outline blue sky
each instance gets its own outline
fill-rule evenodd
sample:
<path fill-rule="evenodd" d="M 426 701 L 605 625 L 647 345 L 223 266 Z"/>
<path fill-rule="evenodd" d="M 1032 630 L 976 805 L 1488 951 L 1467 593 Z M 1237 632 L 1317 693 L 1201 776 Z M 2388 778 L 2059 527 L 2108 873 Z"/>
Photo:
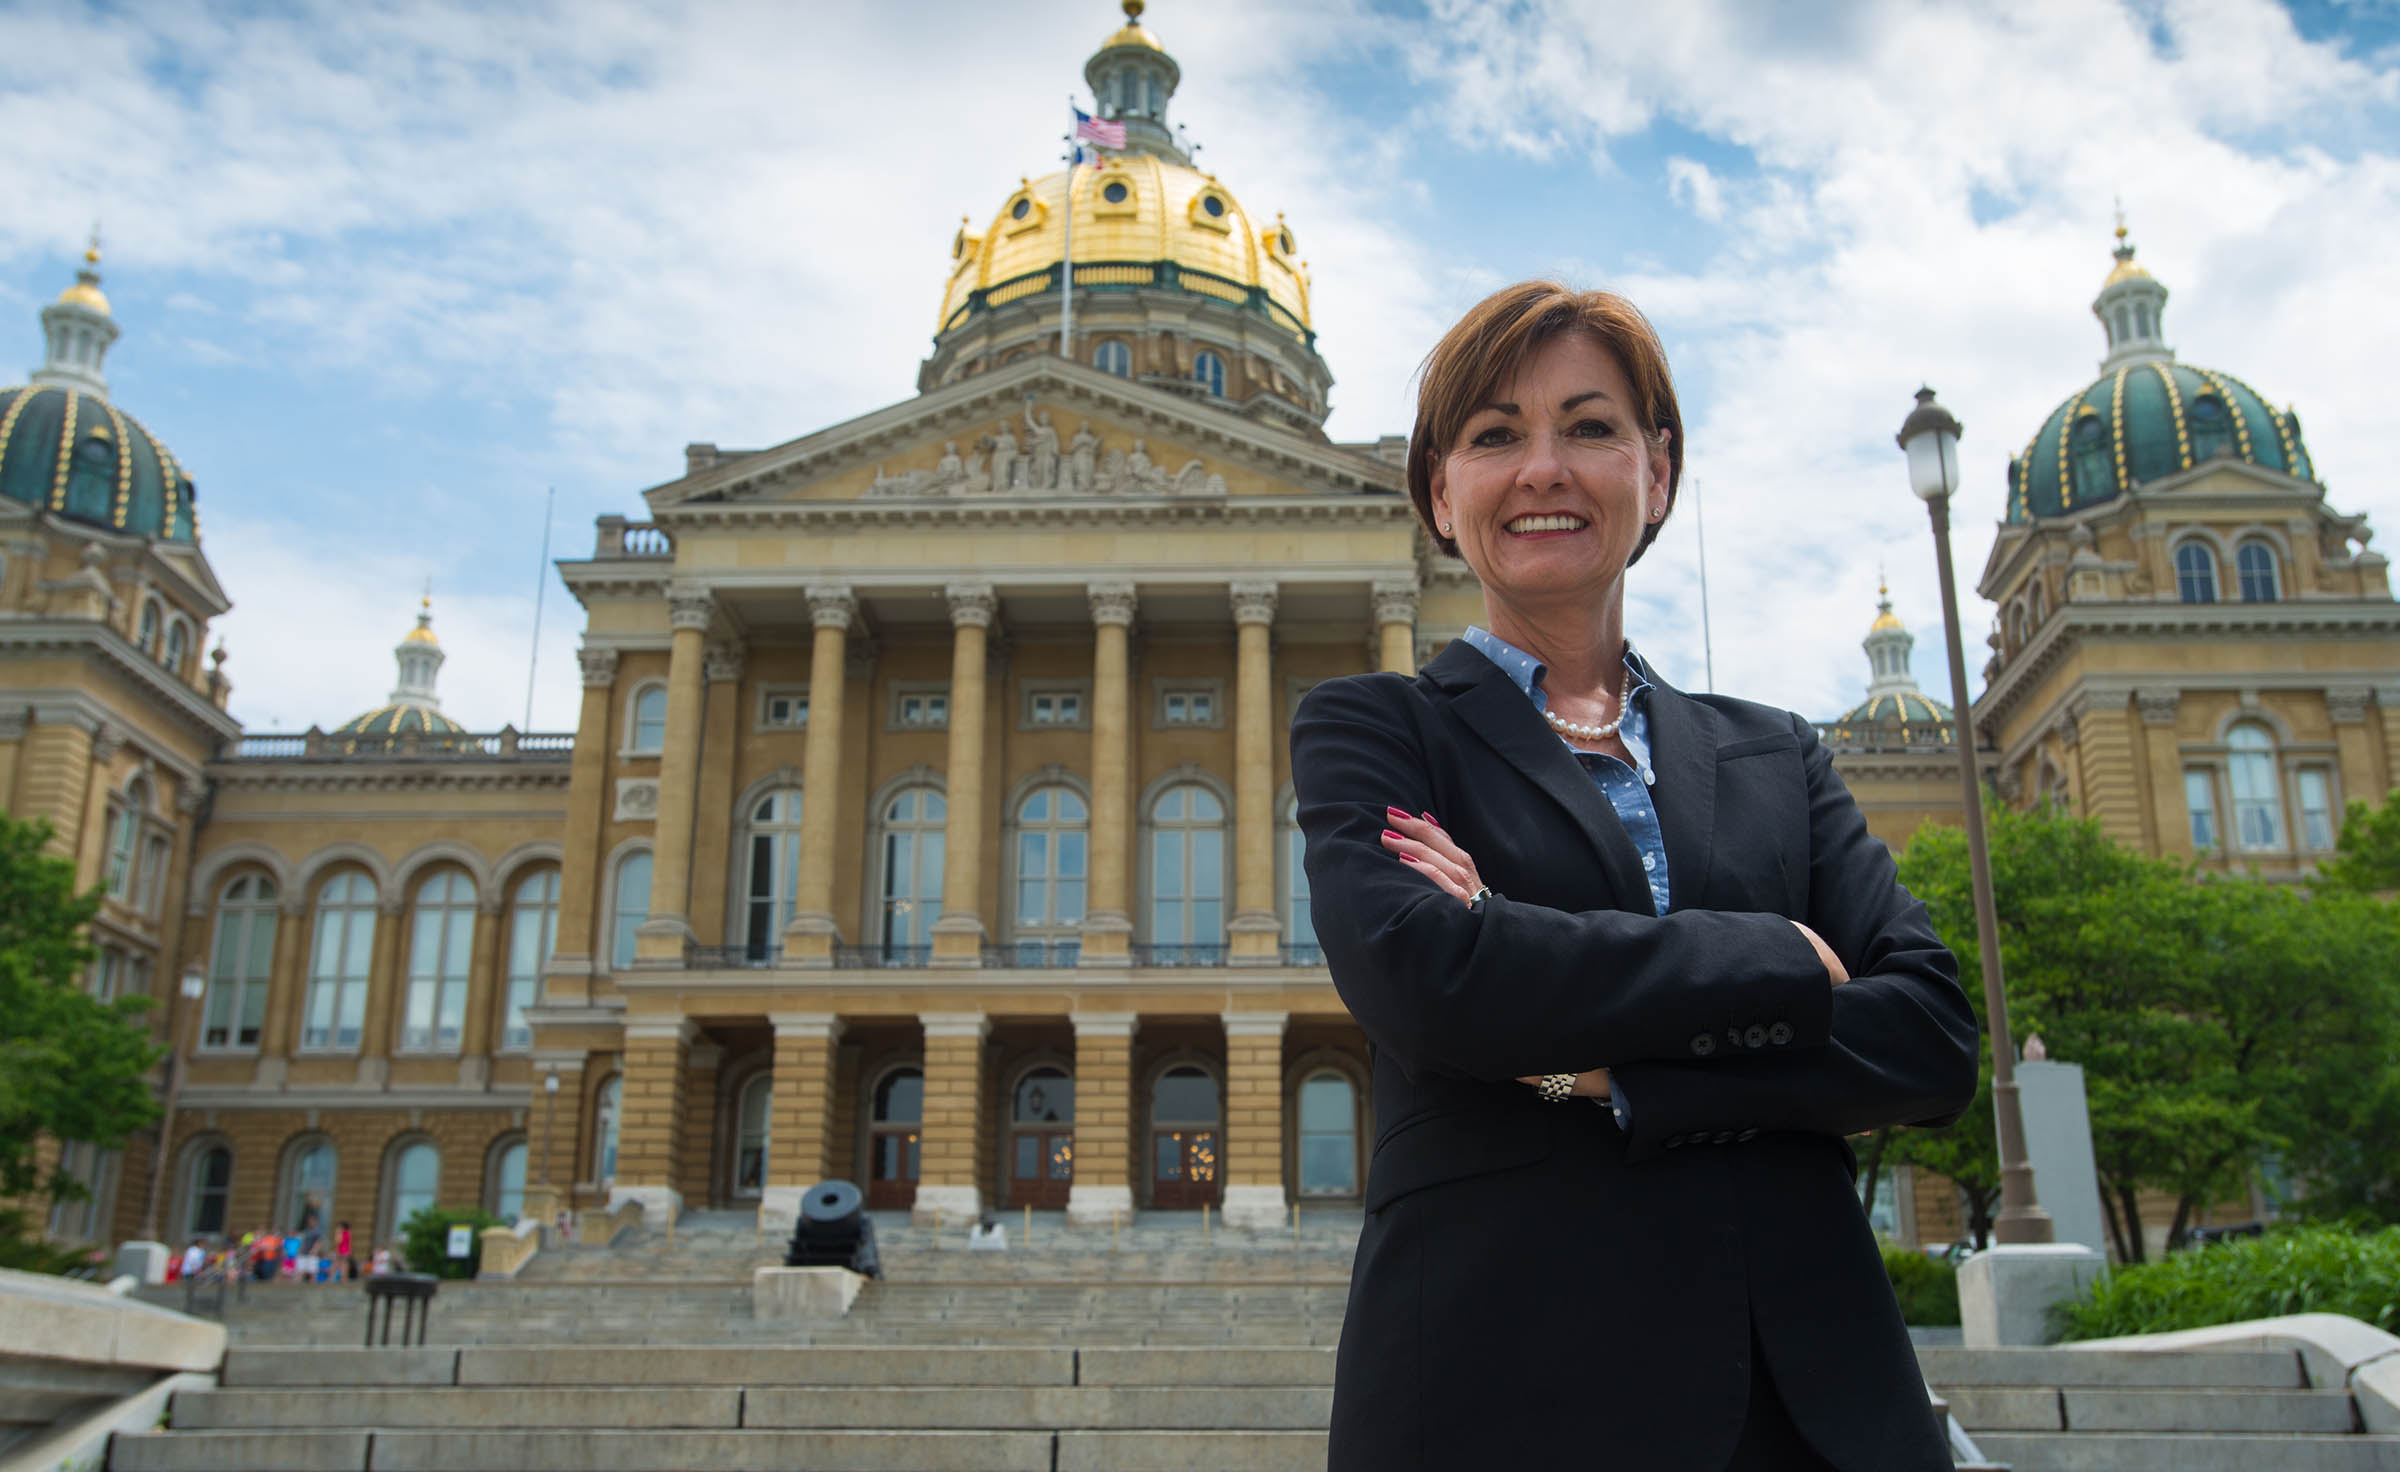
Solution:
<path fill-rule="evenodd" d="M 108 365 L 116 401 L 156 430 L 200 480 L 207 551 L 239 605 L 222 623 L 238 714 L 256 730 L 330 725 L 380 700 L 419 585 L 434 582 L 446 708 L 478 729 L 522 720 L 546 487 L 557 488 L 556 553 L 587 551 L 595 514 L 640 512 L 639 490 L 677 473 L 685 441 L 767 445 L 909 396 L 958 222 L 987 220 L 1021 175 L 1050 168 L 1066 97 L 1117 11 L 1107 0 L 1021 6 L 714 3 L 0 4 L 0 352 L 39 362 L 38 307 L 65 285 L 92 220 L 107 232 L 106 287 L 125 332 Z M 2400 525 L 2400 432 L 2382 387 L 2400 313 L 2388 243 L 2400 230 L 2400 7 L 2388 0 L 2035 0 L 2004 6 L 1703 0 L 1681 4 L 1156 0 L 1146 19 L 1184 66 L 1173 112 L 1250 211 L 1285 212 L 1313 266 L 1320 343 L 1337 377 L 1332 432 L 1348 439 L 1407 429 L 1409 373 L 1445 323 L 1483 291 L 1535 272 L 1623 289 L 1656 318 L 1674 354 L 1708 526 L 1718 687 L 1827 716 L 1857 697 L 1877 569 L 1887 566 L 1929 690 L 1945 683 L 1925 528 L 1889 439 L 1919 381 L 1932 381 L 1969 428 L 1957 554 L 1970 579 L 1987 549 L 2008 452 L 2095 369 L 2102 338 L 2089 313 L 2121 196 L 2144 260 L 2174 291 L 2166 330 L 2188 361 L 2232 370 L 2301 413 L 2336 506 Z M 1686 514 L 1636 576 L 1633 632 L 1675 679 L 1701 682 L 1694 527 Z M 550 580 L 533 724 L 572 725 L 577 609 Z M 1968 608 L 1971 651 L 1989 618 Z"/>

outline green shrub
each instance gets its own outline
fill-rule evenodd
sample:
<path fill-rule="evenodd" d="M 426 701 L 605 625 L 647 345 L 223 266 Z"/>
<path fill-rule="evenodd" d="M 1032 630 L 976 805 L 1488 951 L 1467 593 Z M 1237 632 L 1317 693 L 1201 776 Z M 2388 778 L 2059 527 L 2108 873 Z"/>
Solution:
<path fill-rule="evenodd" d="M 433 1274 L 446 1279 L 471 1279 L 479 1272 L 482 1229 L 508 1224 L 480 1208 L 445 1208 L 430 1206 L 413 1213 L 402 1225 L 402 1256 L 410 1271 Z M 448 1230 L 456 1224 L 474 1228 L 473 1246 L 468 1257 L 454 1260 L 447 1255 Z"/>
<path fill-rule="evenodd" d="M 1906 1324 L 1921 1326 L 1954 1326 L 1961 1323 L 1956 1270 L 1952 1265 L 1903 1248 L 1887 1246 L 1883 1250 L 1884 1263 Z"/>
<path fill-rule="evenodd" d="M 2061 1340 L 2083 1340 L 2172 1331 L 2299 1313 L 2326 1312 L 2348 1315 L 2391 1332 L 2400 1332 L 2400 1227 L 2362 1233 L 2335 1225 L 2280 1229 L 2260 1238 L 2242 1238 L 2176 1253 L 2160 1261 L 2121 1267 L 2102 1276 L 2089 1299 L 2053 1310 L 2053 1329 Z"/>

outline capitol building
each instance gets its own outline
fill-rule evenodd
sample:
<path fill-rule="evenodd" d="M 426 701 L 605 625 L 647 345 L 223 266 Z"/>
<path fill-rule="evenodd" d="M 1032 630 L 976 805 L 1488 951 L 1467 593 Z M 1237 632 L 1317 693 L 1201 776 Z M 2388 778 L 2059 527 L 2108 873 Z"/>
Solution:
<path fill-rule="evenodd" d="M 1313 329 L 1305 217 L 1261 216 L 1186 153 L 1167 119 L 1181 71 L 1158 37 L 1131 18 L 1083 66 L 1096 111 L 1128 135 L 1100 164 L 996 185 L 987 217 L 925 247 L 935 332 L 911 397 L 761 449 L 690 444 L 680 477 L 626 495 L 559 572 L 583 614 L 581 714 L 572 733 L 474 732 L 442 712 L 437 611 L 402 612 L 389 702 L 297 735 L 244 732 L 208 630 L 242 590 L 219 586 L 201 540 L 201 481 L 109 393 L 104 361 L 120 335 L 93 256 L 42 316 L 44 366 L 0 398 L 0 797 L 104 892 L 92 988 L 150 993 L 187 1057 L 154 1193 L 150 1139 L 61 1145 L 97 1196 L 51 1216 L 59 1240 L 182 1239 L 298 1218 L 309 1202 L 380 1242 L 417 1206 L 747 1208 L 787 1220 L 806 1186 L 836 1176 L 929 1223 L 1030 1206 L 1102 1228 L 1132 1212 L 1217 1210 L 1229 1228 L 1274 1228 L 1316 1202 L 1356 1210 L 1373 1141 L 1366 1044 L 1321 964 L 1292 814 L 1286 723 L 1313 682 L 1365 670 L 1413 671 L 1482 612 L 1471 574 L 1430 547 L 1403 495 L 1404 438 L 1338 443 L 1322 430 L 1335 384 Z M 2167 345 L 2166 297 L 2121 232 L 2113 260 L 2095 248 L 2100 370 L 1969 486 L 2006 512 L 1979 586 L 1997 629 L 1975 715 L 1993 785 L 2010 804 L 2057 803 L 2147 851 L 2296 879 L 2328 853 L 2344 802 L 2388 792 L 2400 757 L 2400 616 L 2363 519 L 2329 505 L 2294 412 Z M 1885 603 L 1867 631 L 1864 699 L 1818 726 L 1877 834 L 1893 845 L 1959 814 L 1953 719 L 1910 675 L 1911 636 Z M 1911 1242 L 1959 1231 L 1954 1189 L 1904 1178 L 1886 1229 Z M 1070 220 L 1073 337 L 1060 339 Z"/>

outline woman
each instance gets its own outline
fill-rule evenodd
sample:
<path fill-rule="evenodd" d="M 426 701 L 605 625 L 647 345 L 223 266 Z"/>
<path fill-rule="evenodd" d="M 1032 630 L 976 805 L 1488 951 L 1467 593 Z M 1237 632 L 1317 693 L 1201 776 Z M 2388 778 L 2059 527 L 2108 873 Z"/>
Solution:
<path fill-rule="evenodd" d="M 1806 721 L 1763 705 L 1672 690 L 1632 649 L 1624 625 L 1626 575 L 1672 511 L 1685 447 L 1665 354 L 1641 314 L 1619 297 L 1530 282 L 1492 295 L 1451 330 L 1426 361 L 1408 467 L 1409 492 L 1430 536 L 1481 580 L 1487 618 L 1410 679 L 1384 673 L 1321 683 L 1296 713 L 1291 750 L 1317 932 L 1341 994 L 1374 1046 L 1377 1137 L 1337 1376 L 1331 1466 L 1347 1470 L 1543 1464 L 1544 1455 L 1626 1469 L 1932 1469 L 1951 1465 L 1855 1188 L 1846 1135 L 1894 1123 L 1947 1124 L 1974 1091 L 1976 1027 L 1947 952 L 1863 821 Z"/>

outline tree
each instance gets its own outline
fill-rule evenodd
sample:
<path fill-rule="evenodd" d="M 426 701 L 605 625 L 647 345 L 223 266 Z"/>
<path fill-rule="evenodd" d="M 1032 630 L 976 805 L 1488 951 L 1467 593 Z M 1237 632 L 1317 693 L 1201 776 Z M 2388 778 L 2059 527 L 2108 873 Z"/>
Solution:
<path fill-rule="evenodd" d="M 2370 808 L 2362 799 L 2349 801 L 2336 842 L 2337 857 L 2320 868 L 2316 886 L 2321 890 L 2337 889 L 2360 893 L 2389 894 L 2400 889 L 2400 804 L 2389 797 L 2378 807 Z"/>
<path fill-rule="evenodd" d="M 84 931 L 101 904 L 98 891 L 76 895 L 72 863 L 44 852 L 52 833 L 47 822 L 24 823 L 0 814 L 0 1198 L 52 1202 L 84 1199 L 87 1189 L 58 1164 L 42 1169 L 40 1141 L 88 1141 L 108 1148 L 158 1119 L 158 1108 L 147 1077 L 161 1055 L 141 1022 L 151 999 L 131 996 L 101 1002 L 82 983 L 94 955 Z M 0 1229 L 0 1237 L 28 1232 L 29 1225 L 21 1215 Z"/>

